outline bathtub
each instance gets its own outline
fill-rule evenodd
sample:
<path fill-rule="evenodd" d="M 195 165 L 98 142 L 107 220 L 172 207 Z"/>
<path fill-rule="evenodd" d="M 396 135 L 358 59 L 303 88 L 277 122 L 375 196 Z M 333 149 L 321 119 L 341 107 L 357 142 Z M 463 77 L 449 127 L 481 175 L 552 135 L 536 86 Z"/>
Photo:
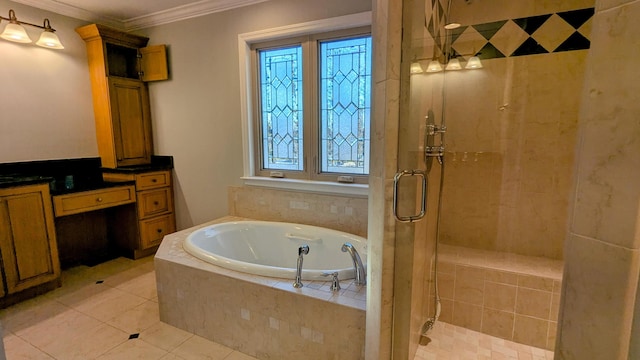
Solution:
<path fill-rule="evenodd" d="M 347 242 L 351 243 L 357 250 L 366 268 L 366 238 L 334 230 L 313 226 L 280 222 L 256 221 L 236 221 L 210 225 L 190 233 L 183 244 L 184 250 L 195 257 L 220 267 L 251 274 L 279 278 L 294 279 L 296 275 L 296 268 L 299 245 L 309 245 L 309 253 L 304 256 L 302 275 L 302 280 L 326 280 L 326 273 L 338 272 L 339 279 L 352 279 L 355 275 L 354 265 L 350 255 L 341 251 L 342 245 Z"/>
<path fill-rule="evenodd" d="M 252 232 L 258 235 L 256 241 L 260 244 L 249 246 L 250 242 L 244 243 L 245 250 L 253 249 L 257 253 L 273 236 L 266 236 L 267 229 L 258 225 L 291 226 L 284 234 L 297 235 L 297 239 L 284 237 L 294 250 L 281 258 L 296 258 L 298 244 L 307 243 L 310 247 L 309 255 L 320 254 L 319 243 L 338 250 L 328 258 L 346 258 L 345 266 L 339 264 L 336 269 L 353 266 L 349 254 L 341 252 L 341 242 L 347 239 L 355 245 L 363 258 L 365 254 L 365 245 L 354 240 L 364 240 L 352 235 L 344 234 L 337 246 L 329 245 L 329 234 L 338 233 L 324 229 L 289 224 L 256 222 L 250 219 L 228 216 L 165 236 L 154 258 L 160 320 L 165 323 L 260 359 L 299 360 L 364 359 L 366 316 L 366 286 L 357 286 L 353 280 L 340 278 L 341 290 L 332 292 L 330 279 L 303 280 L 304 287 L 295 289 L 292 285 L 294 277 L 281 278 L 252 274 L 215 265 L 187 253 L 185 242 L 191 236 L 190 242 L 197 243 L 198 233 L 211 235 L 225 229 L 229 232 L 241 232 L 239 243 Z M 310 269 L 312 262 L 310 257 L 304 261 L 303 266 Z M 253 262 L 251 257 L 238 262 Z M 226 258 L 235 257 L 223 252 Z M 211 255 L 219 259 L 221 255 Z"/>

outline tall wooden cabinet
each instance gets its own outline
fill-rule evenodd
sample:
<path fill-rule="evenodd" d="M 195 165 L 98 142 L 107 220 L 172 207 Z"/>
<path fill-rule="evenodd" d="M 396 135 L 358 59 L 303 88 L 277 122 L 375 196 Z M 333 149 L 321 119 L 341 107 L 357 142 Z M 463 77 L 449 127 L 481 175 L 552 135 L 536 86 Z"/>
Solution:
<path fill-rule="evenodd" d="M 112 168 L 145 164 L 149 164 L 153 150 L 151 122 L 147 81 L 166 80 L 168 76 L 166 57 L 166 47 L 162 45 L 147 47 L 148 38 L 124 32 L 97 24 L 92 24 L 75 29 L 86 43 L 92 89 L 98 148 L 103 167 Z"/>
<path fill-rule="evenodd" d="M 1 296 L 10 295 L 49 282 L 60 279 L 60 269 L 53 217 L 53 212 L 48 184 L 44 184 L 29 185 L 0 189 L 0 253 L 2 261 L 2 269 L 6 283 L 0 290 Z"/>

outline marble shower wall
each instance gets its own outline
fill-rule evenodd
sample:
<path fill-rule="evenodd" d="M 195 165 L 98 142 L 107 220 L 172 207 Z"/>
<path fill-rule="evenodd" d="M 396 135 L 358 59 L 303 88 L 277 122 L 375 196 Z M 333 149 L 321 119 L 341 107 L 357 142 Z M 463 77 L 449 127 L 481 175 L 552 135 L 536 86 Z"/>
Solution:
<path fill-rule="evenodd" d="M 435 48 L 449 41 L 454 56 L 458 56 L 463 65 L 472 54 L 482 58 L 484 69 L 416 74 L 412 76 L 413 101 L 419 102 L 428 88 L 438 88 L 444 81 L 445 113 L 447 132 L 446 167 L 441 227 L 441 241 L 446 244 L 559 259 L 563 258 L 563 245 L 566 229 L 580 99 L 593 13 L 593 0 L 561 2 L 517 1 L 468 2 L 453 0 L 451 18 L 464 25 L 455 30 Z M 433 51 L 435 33 L 426 25 L 421 38 L 414 36 L 414 57 L 424 63 L 441 51 Z M 414 112 L 414 117 L 423 116 L 429 108 L 425 107 Z M 436 110 L 437 124 L 442 116 Z"/>
<path fill-rule="evenodd" d="M 635 59 L 640 55 L 640 25 L 637 20 L 640 16 L 640 1 L 597 0 L 591 38 L 592 44 L 587 60 L 585 84 L 581 97 L 579 136 L 570 226 L 565 249 L 565 265 L 556 355 L 556 359 L 606 359 L 619 360 L 640 358 L 640 296 L 638 292 L 640 269 L 640 217 L 640 123 L 637 118 L 640 111 L 640 73 Z"/>

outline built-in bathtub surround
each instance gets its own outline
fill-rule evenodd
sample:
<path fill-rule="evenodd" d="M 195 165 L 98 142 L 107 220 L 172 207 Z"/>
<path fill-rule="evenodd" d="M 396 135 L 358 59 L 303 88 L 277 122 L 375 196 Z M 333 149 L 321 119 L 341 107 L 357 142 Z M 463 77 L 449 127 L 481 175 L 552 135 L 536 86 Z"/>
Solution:
<path fill-rule="evenodd" d="M 258 220 L 277 221 L 283 221 L 324 227 L 366 237 L 367 233 L 367 226 L 368 202 L 367 198 L 338 195 L 317 194 L 304 192 L 297 192 L 250 186 L 228 187 L 229 205 L 229 215 L 249 218 Z"/>
<path fill-rule="evenodd" d="M 330 291 L 331 281 L 306 281 L 303 288 L 295 289 L 292 285 L 293 279 L 279 279 L 240 273 L 207 263 L 192 256 L 184 251 L 182 244 L 188 235 L 198 228 L 223 222 L 249 220 L 244 218 L 229 216 L 166 236 L 156 255 L 155 261 L 160 319 L 166 323 L 261 359 L 364 359 L 366 287 L 355 286 L 351 280 L 341 281 L 342 289 L 338 292 Z"/>
<path fill-rule="evenodd" d="M 439 258 L 438 277 L 442 310 L 439 320 L 508 340 L 541 348 L 553 350 L 555 343 L 560 297 L 562 270 L 563 265 L 561 261 L 543 258 L 511 254 L 453 246 L 441 245 Z"/>

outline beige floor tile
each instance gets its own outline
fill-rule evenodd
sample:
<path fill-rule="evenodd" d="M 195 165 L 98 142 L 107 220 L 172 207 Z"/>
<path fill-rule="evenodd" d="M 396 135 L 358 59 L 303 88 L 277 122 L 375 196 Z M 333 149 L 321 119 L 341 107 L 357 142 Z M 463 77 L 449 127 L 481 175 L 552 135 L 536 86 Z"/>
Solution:
<path fill-rule="evenodd" d="M 105 321 L 111 320 L 116 316 L 133 308 L 145 302 L 146 299 L 130 294 L 119 289 L 106 287 L 106 290 L 88 297 L 82 301 L 77 301 L 73 307 L 77 310 L 100 320 Z"/>
<path fill-rule="evenodd" d="M 107 323 L 119 329 L 129 333 L 139 333 L 148 328 L 149 328 L 159 322 L 159 310 L 157 302 L 147 301 L 127 311 L 125 311 L 117 315 L 112 319 L 107 321 Z"/>
<path fill-rule="evenodd" d="M 75 360 L 79 360 L 94 359 L 129 340 L 129 334 L 105 324 L 102 324 L 73 338 L 62 338 L 58 341 L 49 344 L 41 349 L 51 355 L 56 359 Z"/>
<path fill-rule="evenodd" d="M 97 279 L 90 282 L 86 282 L 83 286 L 76 288 L 71 291 L 65 292 L 54 298 L 59 302 L 70 307 L 75 308 L 89 302 L 94 301 L 95 297 L 100 295 L 112 289 L 113 288 L 102 283 L 96 283 Z"/>
<path fill-rule="evenodd" d="M 123 359 L 131 360 L 135 359 L 144 360 L 154 360 L 159 359 L 166 355 L 167 352 L 152 345 L 138 339 L 131 339 L 133 340 L 128 340 L 120 345 L 112 349 L 106 353 L 96 358 L 98 360 L 125 360 Z"/>
<path fill-rule="evenodd" d="M 253 357 L 237 351 L 233 351 L 230 355 L 224 358 L 224 360 L 257 360 L 257 358 Z"/>
<path fill-rule="evenodd" d="M 227 347 L 210 341 L 198 336 L 193 336 L 179 346 L 171 352 L 187 360 L 223 360 L 234 351 Z"/>
<path fill-rule="evenodd" d="M 523 359 L 535 359 L 537 355 L 542 355 L 542 360 L 546 355 L 553 359 L 553 352 L 542 349 L 516 343 L 464 328 L 441 322 L 437 322 L 433 329 L 426 335 L 432 340 L 428 345 L 423 346 L 419 346 L 415 360 L 436 359 L 464 359 L 468 358 L 497 360 L 502 359 L 518 359 L 519 357 Z"/>
<path fill-rule="evenodd" d="M 102 323 L 94 318 L 73 309 L 68 310 L 55 316 L 30 327 L 20 330 L 16 334 L 33 345 L 43 350 L 56 343 L 63 342 L 72 342 L 87 332 L 99 327 Z"/>
<path fill-rule="evenodd" d="M 13 306 L 3 310 L 0 313 L 0 321 L 5 332 L 10 332 L 17 333 L 25 329 L 35 326 L 40 323 L 59 314 L 66 312 L 70 308 L 54 300 L 47 299 L 43 301 L 42 299 L 36 298 Z"/>
<path fill-rule="evenodd" d="M 140 339 L 153 345 L 168 351 L 172 351 L 187 340 L 195 335 L 190 333 L 169 325 L 162 322 L 159 322 L 140 333 Z"/>
<path fill-rule="evenodd" d="M 22 339 L 14 335 L 9 335 L 4 337 L 4 343 L 6 355 L 7 359 L 12 360 L 50 360 L 55 359 L 50 356 L 42 352 L 41 351 Z"/>
<path fill-rule="evenodd" d="M 172 353 L 168 353 L 159 360 L 184 360 L 184 359 Z"/>
<path fill-rule="evenodd" d="M 142 297 L 146 299 L 152 299 L 157 297 L 157 292 L 155 272 L 144 272 L 137 276 L 113 286 L 129 293 L 135 295 Z M 109 278 L 105 280 L 105 284 L 109 285 Z"/>

